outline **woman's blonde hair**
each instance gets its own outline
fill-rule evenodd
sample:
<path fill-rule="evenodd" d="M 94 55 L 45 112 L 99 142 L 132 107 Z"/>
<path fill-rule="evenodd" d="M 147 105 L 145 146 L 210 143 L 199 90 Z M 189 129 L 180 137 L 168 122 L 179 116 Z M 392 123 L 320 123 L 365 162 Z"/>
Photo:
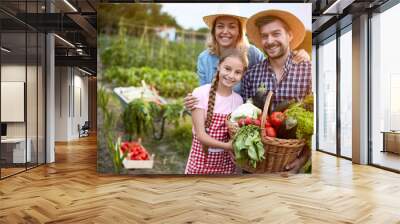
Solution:
<path fill-rule="evenodd" d="M 214 20 L 210 35 L 207 42 L 207 46 L 209 50 L 211 53 L 220 57 L 222 53 L 220 49 L 219 45 L 215 37 L 215 28 L 216 22 L 219 18 L 219 17 Z M 239 34 L 237 39 L 235 48 L 236 48 L 242 51 L 247 55 L 248 47 L 249 47 L 249 43 L 246 36 L 245 35 L 244 31 L 244 27 L 242 27 L 242 23 L 237 19 L 235 18 L 238 24 L 239 28 Z"/>

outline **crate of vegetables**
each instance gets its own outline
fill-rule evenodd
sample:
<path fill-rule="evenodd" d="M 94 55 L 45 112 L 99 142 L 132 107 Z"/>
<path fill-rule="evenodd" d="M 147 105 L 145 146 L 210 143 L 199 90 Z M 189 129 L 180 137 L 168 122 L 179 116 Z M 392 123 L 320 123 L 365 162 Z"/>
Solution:
<path fill-rule="evenodd" d="M 235 157 L 238 164 L 245 170 L 252 173 L 267 173 L 284 171 L 285 166 L 296 159 L 305 146 L 311 144 L 311 138 L 313 131 L 313 115 L 312 111 L 307 111 L 308 106 L 303 103 L 295 102 L 285 102 L 276 106 L 274 109 L 269 108 L 272 92 L 268 92 L 263 99 L 264 104 L 261 106 L 257 99 L 253 100 L 257 108 L 262 108 L 262 114 L 260 118 L 258 114 L 256 121 L 246 118 L 253 113 L 246 112 L 235 116 L 240 119 L 232 119 L 232 114 L 229 122 L 237 125 L 239 127 L 234 131 L 233 140 L 233 145 Z M 257 114 L 258 110 L 250 106 L 246 107 Z M 246 116 L 244 123 L 240 120 L 242 116 Z M 234 111 L 233 114 L 238 111 Z"/>
<path fill-rule="evenodd" d="M 154 160 L 154 154 L 150 155 L 146 149 L 140 144 L 140 142 L 131 141 L 121 142 L 121 153 L 123 154 L 127 152 L 127 155 L 123 161 L 123 164 L 126 169 L 149 169 L 153 168 Z"/>

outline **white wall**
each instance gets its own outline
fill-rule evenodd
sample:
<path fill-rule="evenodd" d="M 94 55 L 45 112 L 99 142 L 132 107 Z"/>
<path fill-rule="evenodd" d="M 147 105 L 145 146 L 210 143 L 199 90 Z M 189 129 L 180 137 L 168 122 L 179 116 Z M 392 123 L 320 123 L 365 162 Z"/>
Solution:
<path fill-rule="evenodd" d="M 25 68 L 26 70 L 25 65 L 2 65 L 1 68 L 1 80 L 4 81 L 18 81 L 25 82 L 25 75 L 26 73 Z M 7 136 L 10 137 L 25 137 L 25 123 L 23 122 L 10 122 L 12 123 L 7 123 Z M 7 108 L 1 108 L 1 110 L 7 110 Z"/>
<path fill-rule="evenodd" d="M 84 74 L 75 68 L 69 67 L 56 67 L 56 75 L 55 108 L 56 126 L 55 141 L 68 141 L 79 138 L 78 128 L 78 124 L 83 125 L 88 119 L 88 78 L 83 76 Z"/>
<path fill-rule="evenodd" d="M 28 65 L 26 68 L 25 64 L 2 64 L 1 69 L 2 81 L 16 82 L 26 82 L 26 108 L 25 106 L 25 102 L 21 109 L 24 114 L 26 109 L 27 120 L 22 122 L 7 122 L 7 137 L 12 138 L 25 138 L 25 134 L 29 140 L 32 153 L 32 161 L 36 163 L 36 157 L 39 158 L 39 163 L 44 163 L 44 153 L 45 148 L 44 135 L 45 134 L 44 127 L 45 123 L 44 118 L 44 94 L 45 90 L 43 89 L 44 85 L 43 80 L 44 75 L 40 66 L 39 67 Z M 1 111 L 13 112 L 8 110 L 13 110 L 9 107 L 1 107 Z M 2 98 L 7 97 L 7 95 L 2 95 Z M 27 83 L 25 79 L 27 75 Z"/>

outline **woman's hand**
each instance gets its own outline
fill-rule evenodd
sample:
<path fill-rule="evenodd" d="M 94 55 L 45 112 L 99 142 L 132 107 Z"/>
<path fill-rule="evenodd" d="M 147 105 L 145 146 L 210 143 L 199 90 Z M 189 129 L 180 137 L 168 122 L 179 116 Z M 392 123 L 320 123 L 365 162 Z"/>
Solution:
<path fill-rule="evenodd" d="M 293 53 L 293 62 L 297 64 L 302 62 L 306 62 L 310 61 L 310 55 L 303 49 L 299 49 L 301 50 L 294 50 Z"/>
<path fill-rule="evenodd" d="M 191 95 L 193 94 L 189 93 L 184 99 L 184 103 L 185 107 L 188 111 L 191 111 L 196 108 L 194 106 L 198 103 L 198 99 L 195 97 Z"/>

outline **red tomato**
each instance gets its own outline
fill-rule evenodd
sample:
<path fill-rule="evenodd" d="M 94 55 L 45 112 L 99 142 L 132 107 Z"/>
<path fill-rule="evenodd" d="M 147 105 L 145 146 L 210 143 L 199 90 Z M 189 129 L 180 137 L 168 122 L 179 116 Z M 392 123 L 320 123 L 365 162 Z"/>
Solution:
<path fill-rule="evenodd" d="M 272 127 L 272 126 L 268 119 L 267 119 L 265 124 L 265 128 Z"/>
<path fill-rule="evenodd" d="M 135 159 L 134 156 L 135 158 L 134 154 L 131 154 L 129 158 L 131 159 L 129 160 L 134 160 Z"/>
<path fill-rule="evenodd" d="M 270 120 L 271 124 L 275 127 L 279 127 L 283 122 L 285 119 L 285 115 L 281 112 L 273 112 L 271 115 Z"/>
<path fill-rule="evenodd" d="M 127 151 L 127 147 L 121 146 L 121 150 L 123 154 L 124 153 Z"/>
<path fill-rule="evenodd" d="M 238 122 L 239 127 L 242 127 L 244 124 L 244 119 L 239 119 Z"/>
<path fill-rule="evenodd" d="M 266 135 L 270 137 L 276 137 L 276 132 L 274 128 L 270 127 L 266 127 Z"/>
<path fill-rule="evenodd" d="M 252 118 L 248 117 L 246 117 L 245 121 L 245 125 L 251 125 L 252 123 Z"/>

